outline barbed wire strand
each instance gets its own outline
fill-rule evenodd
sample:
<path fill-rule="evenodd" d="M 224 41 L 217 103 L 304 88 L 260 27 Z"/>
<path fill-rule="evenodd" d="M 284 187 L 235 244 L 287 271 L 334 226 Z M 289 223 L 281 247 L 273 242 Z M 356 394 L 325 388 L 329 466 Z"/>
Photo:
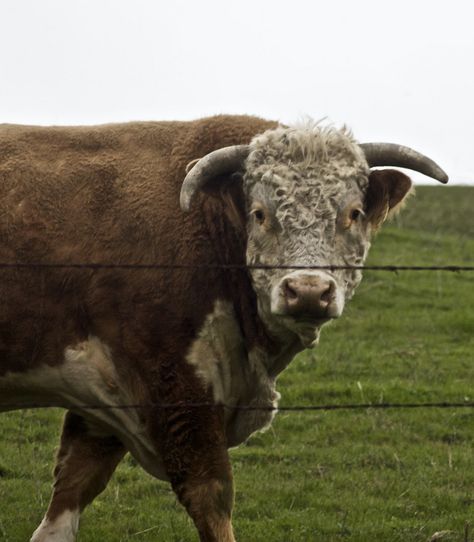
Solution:
<path fill-rule="evenodd" d="M 140 409 L 155 409 L 172 410 L 194 408 L 217 408 L 221 407 L 231 410 L 280 412 L 331 411 L 339 410 L 400 409 L 435 408 L 474 408 L 474 401 L 455 402 L 443 401 L 441 402 L 403 403 L 362 403 L 307 405 L 281 406 L 261 405 L 230 405 L 222 403 L 211 403 L 207 402 L 197 403 L 179 403 L 173 404 L 157 403 L 111 405 L 87 404 L 81 404 L 68 406 L 67 408 L 73 410 L 117 410 Z M 0 403 L 1 409 L 10 409 L 12 410 L 29 408 L 66 408 L 59 405 L 49 405 L 29 403 Z"/>
<path fill-rule="evenodd" d="M 54 262 L 50 263 L 38 262 L 0 262 L 0 269 L 89 269 L 93 270 L 108 269 L 143 270 L 147 270 L 160 269 L 164 270 L 183 269 L 223 269 L 227 270 L 250 269 L 259 269 L 263 270 L 267 269 L 308 270 L 329 270 L 333 271 L 337 270 L 386 271 L 392 272 L 407 271 L 434 271 L 457 272 L 470 272 L 474 271 L 474 265 L 430 265 L 426 266 L 416 265 L 336 265 L 265 265 L 227 264 L 159 264 L 81 263 L 58 263 Z"/>

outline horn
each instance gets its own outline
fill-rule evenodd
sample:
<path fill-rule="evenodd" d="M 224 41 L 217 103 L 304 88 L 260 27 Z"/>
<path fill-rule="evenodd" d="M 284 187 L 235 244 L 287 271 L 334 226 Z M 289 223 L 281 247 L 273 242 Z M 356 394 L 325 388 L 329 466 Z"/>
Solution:
<path fill-rule="evenodd" d="M 196 193 L 203 188 L 210 179 L 222 174 L 234 172 L 242 169 L 243 164 L 249 153 L 249 145 L 235 145 L 216 150 L 208 154 L 202 158 L 188 171 L 181 188 L 180 197 L 180 206 L 183 211 L 189 211 L 193 200 Z"/>
<path fill-rule="evenodd" d="M 369 167 L 386 166 L 391 166 L 407 168 L 424 174 L 444 184 L 448 183 L 448 176 L 434 161 L 420 153 L 408 147 L 396 144 L 386 143 L 365 143 L 360 145 L 365 155 Z"/>

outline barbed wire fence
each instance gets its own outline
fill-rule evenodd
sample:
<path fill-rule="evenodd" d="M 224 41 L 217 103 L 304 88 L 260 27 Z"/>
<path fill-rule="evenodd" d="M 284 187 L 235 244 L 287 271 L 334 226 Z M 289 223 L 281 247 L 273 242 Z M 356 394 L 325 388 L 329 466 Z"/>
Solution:
<path fill-rule="evenodd" d="M 435 271 L 455 273 L 474 272 L 474 265 L 268 265 L 260 264 L 256 265 L 238 264 L 161 264 L 157 263 L 143 264 L 115 263 L 74 263 L 52 262 L 0 262 L 0 269 L 14 269 L 23 270 L 38 269 L 52 270 L 56 269 L 121 270 L 172 270 L 195 269 L 248 270 L 256 269 L 309 270 L 327 270 L 331 271 L 342 270 L 377 271 L 396 273 L 408 271 L 421 272 L 431 272 Z M 307 412 L 327 411 L 383 409 L 441 409 L 474 408 L 474 402 L 467 399 L 462 402 L 445 401 L 433 402 L 405 403 L 381 402 L 377 403 L 345 403 L 277 406 L 261 405 L 230 405 L 222 403 L 191 403 L 183 402 L 172 404 L 157 403 L 104 405 L 96 404 L 78 404 L 69 408 L 81 410 L 102 410 L 153 409 L 221 408 L 233 410 L 252 411 Z M 43 408 L 48 405 L 41 404 L 2 403 L 2 407 L 11 410 L 26 408 Z"/>

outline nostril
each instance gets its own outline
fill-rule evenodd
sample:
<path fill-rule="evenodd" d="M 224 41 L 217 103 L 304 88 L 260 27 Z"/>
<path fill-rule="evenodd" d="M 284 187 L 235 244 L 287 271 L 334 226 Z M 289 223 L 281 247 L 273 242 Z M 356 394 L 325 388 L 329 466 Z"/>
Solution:
<path fill-rule="evenodd" d="M 284 296 L 287 300 L 292 301 L 296 300 L 298 297 L 298 295 L 295 289 L 294 289 L 290 286 L 289 281 L 285 281 L 283 289 Z"/>
<path fill-rule="evenodd" d="M 334 288 L 334 283 L 331 282 L 326 290 L 321 294 L 320 299 L 320 300 L 326 304 L 330 303 L 333 297 L 335 286 Z"/>

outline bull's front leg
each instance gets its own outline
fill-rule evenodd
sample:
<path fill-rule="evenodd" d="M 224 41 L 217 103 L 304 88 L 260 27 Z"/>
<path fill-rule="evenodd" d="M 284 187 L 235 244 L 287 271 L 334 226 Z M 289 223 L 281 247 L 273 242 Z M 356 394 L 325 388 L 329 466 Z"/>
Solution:
<path fill-rule="evenodd" d="M 65 418 L 56 465 L 54 472 L 55 479 L 52 497 L 45 517 L 31 538 L 31 542 L 74 542 L 78 529 L 80 513 L 98 494 L 104 490 L 112 474 L 125 452 L 125 448 L 115 437 L 107 436 L 101 437 L 90 433 L 86 422 L 81 416 L 68 412 Z"/>
<path fill-rule="evenodd" d="M 162 438 L 162 446 L 164 463 L 173 488 L 179 500 L 184 506 L 194 522 L 199 534 L 201 542 L 235 542 L 231 520 L 234 495 L 232 474 L 222 419 L 222 411 L 217 407 L 198 407 L 193 409 L 179 408 L 167 413 L 166 433 Z"/>

